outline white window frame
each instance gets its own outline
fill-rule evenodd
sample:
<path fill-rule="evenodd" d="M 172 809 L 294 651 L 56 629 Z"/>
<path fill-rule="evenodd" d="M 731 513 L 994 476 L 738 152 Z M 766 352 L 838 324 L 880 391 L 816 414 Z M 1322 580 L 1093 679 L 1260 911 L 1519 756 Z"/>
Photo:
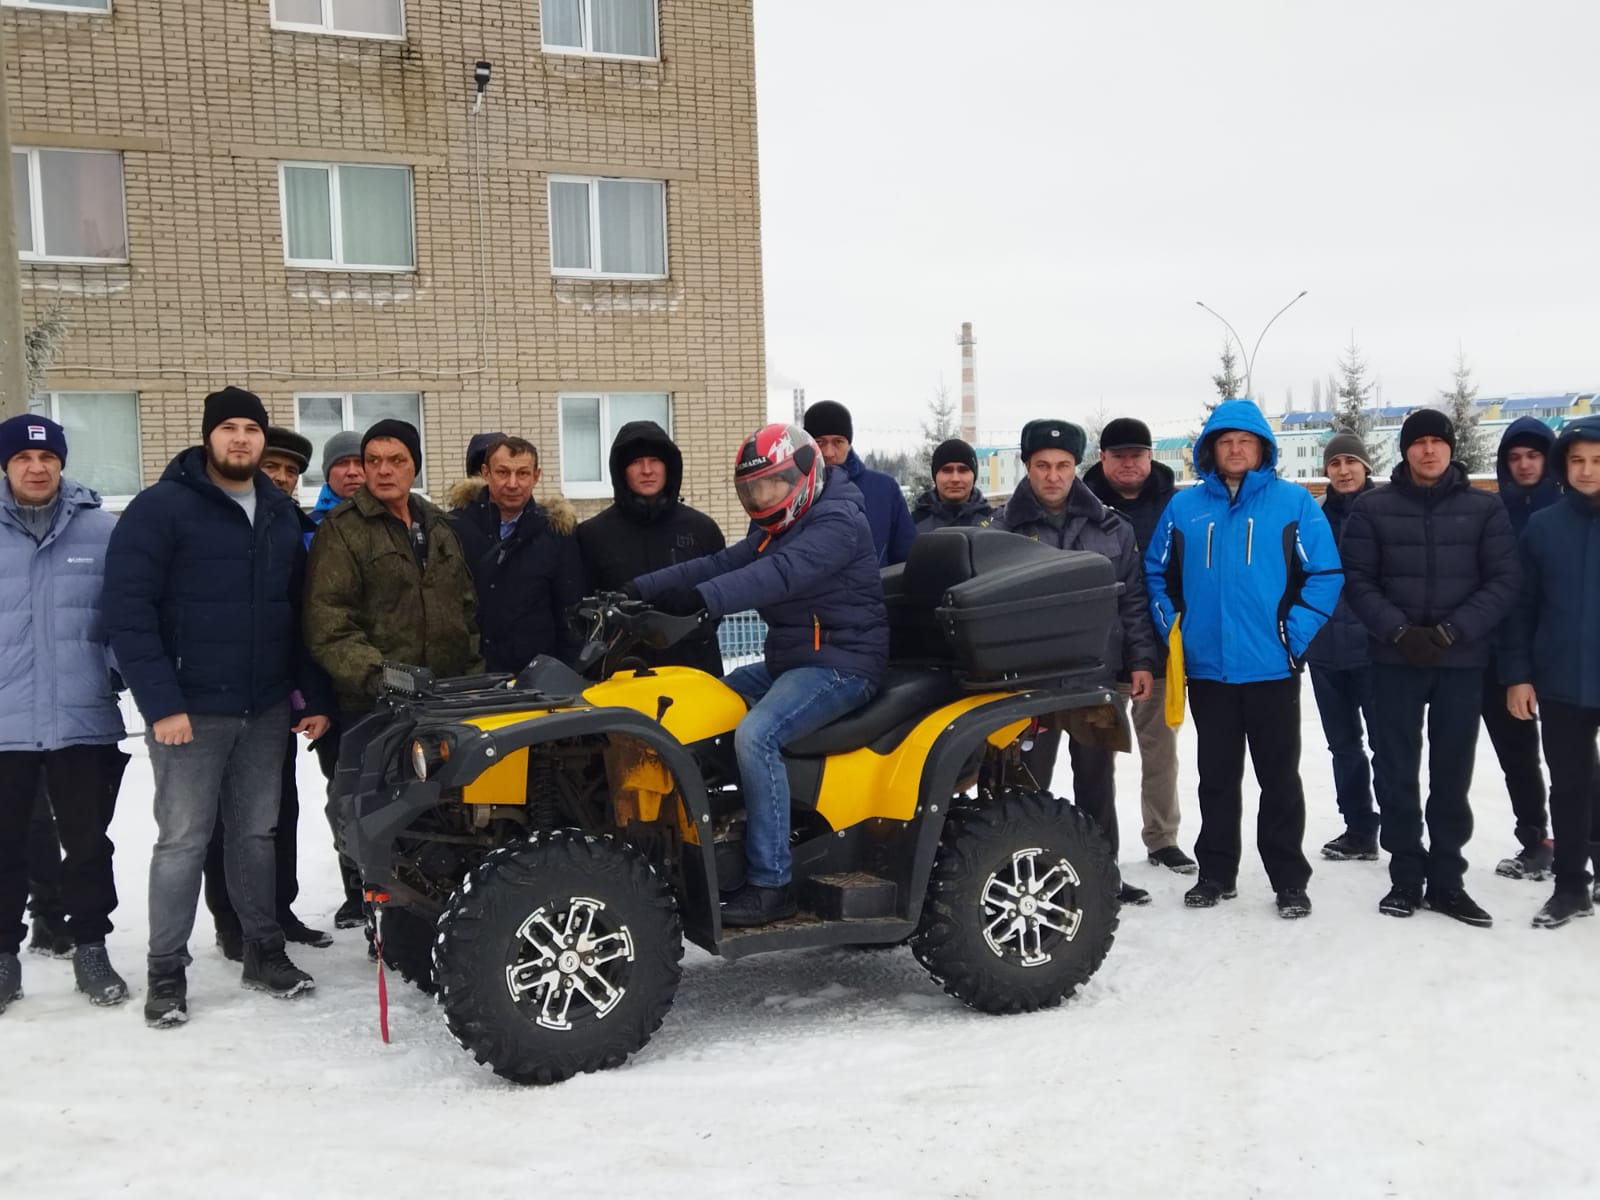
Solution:
<path fill-rule="evenodd" d="M 341 403 L 341 416 L 342 432 L 365 432 L 353 426 L 353 410 L 355 398 L 370 392 L 358 392 L 311 389 L 294 393 L 294 430 L 301 433 L 301 399 L 339 399 Z M 424 465 L 428 462 L 425 422 L 425 393 L 421 391 L 402 393 L 397 389 L 384 394 L 413 394 L 417 396 L 419 447 L 422 452 Z M 297 497 L 303 505 L 314 504 L 325 480 L 314 485 L 302 484 L 297 486 Z M 412 490 L 427 495 L 425 468 L 414 481 Z M 373 388 L 372 392 L 384 393 L 385 389 Z"/>
<path fill-rule="evenodd" d="M 591 49 L 594 43 L 591 0 L 580 0 L 582 11 L 582 21 L 584 45 L 580 47 L 552 44 L 544 39 L 545 23 L 543 15 L 543 0 L 539 0 L 540 14 L 541 50 L 547 54 L 636 62 L 661 62 L 661 43 L 660 0 L 652 0 L 652 14 L 655 30 L 656 53 L 652 56 L 602 52 Z"/>
<path fill-rule="evenodd" d="M 668 187 L 665 180 L 618 176 L 587 176 L 562 174 L 548 176 L 546 191 L 549 260 L 553 276 L 563 278 L 646 280 L 662 280 L 670 278 L 671 263 L 667 221 Z M 663 270 L 659 273 L 606 272 L 598 267 L 602 259 L 600 234 L 599 187 L 600 182 L 639 183 L 655 184 L 660 188 Z M 590 248 L 591 268 L 556 267 L 556 258 L 553 186 L 559 183 L 588 185 Z"/>
<path fill-rule="evenodd" d="M 0 0 L 0 6 L 72 13 L 95 16 L 106 16 L 111 12 L 113 0 L 103 0 L 103 7 L 91 8 L 81 5 L 74 5 L 52 2 L 52 0 Z"/>
<path fill-rule="evenodd" d="M 610 477 L 609 450 L 617 434 L 611 419 L 611 399 L 616 396 L 647 395 L 662 395 L 666 396 L 667 418 L 666 432 L 669 439 L 673 436 L 674 411 L 673 392 L 642 390 L 638 391 L 564 391 L 557 394 L 557 430 L 562 494 L 571 499 L 611 499 L 614 495 L 614 484 Z M 562 434 L 565 403 L 569 400 L 595 400 L 599 400 L 600 416 L 599 444 L 601 479 L 597 481 L 581 480 L 569 481 L 567 444 Z"/>
<path fill-rule="evenodd" d="M 301 269 L 369 273 L 408 274 L 417 272 L 417 229 L 414 168 L 407 164 L 385 163 L 346 163 L 334 161 L 289 160 L 278 163 L 278 190 L 283 253 L 285 266 Z M 340 170 L 344 166 L 401 171 L 405 173 L 408 187 L 408 208 L 410 213 L 412 261 L 410 265 L 359 264 L 343 262 L 343 245 Z M 328 172 L 329 181 L 331 260 L 291 258 L 286 179 L 285 171 L 290 168 L 322 169 Z"/>
<path fill-rule="evenodd" d="M 277 0 L 269 0 L 270 24 L 273 29 L 338 37 L 395 42 L 404 42 L 406 38 L 407 21 L 406 0 L 399 0 L 401 32 L 397 34 L 390 34 L 337 29 L 332 26 L 332 0 L 320 0 L 324 19 L 319 25 L 278 19 L 277 13 Z"/>
<path fill-rule="evenodd" d="M 111 394 L 132 395 L 136 429 L 134 452 L 135 469 L 139 487 L 133 494 L 102 495 L 102 502 L 108 510 L 119 511 L 126 506 L 143 486 L 144 475 L 142 453 L 142 407 L 139 393 L 135 391 L 122 391 Z M 85 392 L 81 390 L 42 390 L 34 394 L 34 399 L 44 399 L 49 407 L 43 415 L 58 425 L 64 424 L 61 420 L 60 398 L 84 394 L 99 395 L 107 392 Z M 70 473 L 63 470 L 63 475 L 70 478 Z"/>
<path fill-rule="evenodd" d="M 31 238 L 34 249 L 26 251 L 19 249 L 19 262 L 95 265 L 127 264 L 130 260 L 128 253 L 130 242 L 127 228 L 126 165 L 121 151 L 44 146 L 17 145 L 10 147 L 13 154 L 27 154 L 29 204 L 31 221 Z M 122 229 L 125 252 L 122 257 L 101 257 L 58 255 L 40 252 L 39 247 L 45 244 L 42 170 L 38 156 L 40 152 L 109 155 L 118 160 L 121 183 L 119 198 L 122 215 Z"/>

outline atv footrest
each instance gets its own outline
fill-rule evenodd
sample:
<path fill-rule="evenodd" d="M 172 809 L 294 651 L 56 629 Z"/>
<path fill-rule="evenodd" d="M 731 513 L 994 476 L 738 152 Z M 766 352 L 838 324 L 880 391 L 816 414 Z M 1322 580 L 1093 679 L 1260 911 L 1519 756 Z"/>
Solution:
<path fill-rule="evenodd" d="M 859 920 L 891 917 L 896 913 L 897 888 L 894 882 L 863 872 L 841 872 L 810 877 L 803 882 L 800 895 L 801 906 L 828 920 Z"/>

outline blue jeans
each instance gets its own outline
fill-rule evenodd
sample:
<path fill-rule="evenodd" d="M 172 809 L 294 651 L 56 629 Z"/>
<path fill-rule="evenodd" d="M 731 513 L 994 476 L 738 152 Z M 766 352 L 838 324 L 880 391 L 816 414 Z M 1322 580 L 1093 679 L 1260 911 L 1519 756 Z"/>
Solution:
<path fill-rule="evenodd" d="M 1375 777 L 1363 739 L 1363 719 L 1368 733 L 1376 727 L 1371 668 L 1337 669 L 1313 665 L 1309 668 L 1313 690 L 1331 758 L 1338 807 L 1348 832 L 1364 837 L 1376 837 L 1380 822 L 1373 798 L 1374 786 L 1381 788 L 1381 777 Z"/>
<path fill-rule="evenodd" d="M 774 679 L 763 663 L 738 668 L 723 681 L 745 700 L 750 710 L 737 726 L 734 740 L 747 816 L 746 854 L 748 882 L 766 888 L 782 887 L 790 883 L 792 863 L 790 845 L 790 790 L 781 748 L 867 703 L 878 689 L 870 679 L 825 667 L 792 667 Z"/>
<path fill-rule="evenodd" d="M 279 814 L 283 749 L 292 724 L 288 700 L 252 718 L 190 713 L 193 741 L 179 746 L 164 745 L 145 735 L 155 779 L 154 811 L 159 835 L 151 856 L 149 887 L 149 969 L 158 973 L 189 964 L 188 939 L 193 930 L 208 845 L 220 810 L 224 821 L 224 860 L 228 891 L 246 941 L 261 942 L 282 935 L 276 917 L 274 836 Z"/>

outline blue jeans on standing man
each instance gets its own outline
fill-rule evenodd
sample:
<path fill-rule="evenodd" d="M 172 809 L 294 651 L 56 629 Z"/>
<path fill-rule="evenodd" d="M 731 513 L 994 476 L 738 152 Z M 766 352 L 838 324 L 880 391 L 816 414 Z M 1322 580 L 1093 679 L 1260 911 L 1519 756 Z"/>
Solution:
<path fill-rule="evenodd" d="M 736 728 L 734 741 L 747 817 L 746 850 L 748 883 L 773 889 L 790 884 L 792 864 L 790 845 L 790 790 L 781 748 L 867 703 L 877 691 L 877 684 L 867 678 L 826 667 L 790 667 L 774 679 L 763 662 L 739 667 L 723 681 L 746 701 L 749 711 Z"/>
<path fill-rule="evenodd" d="M 279 814 L 283 749 L 292 724 L 289 700 L 253 716 L 189 715 L 194 740 L 184 745 L 164 745 L 145 735 L 155 779 L 154 813 L 159 833 L 151 858 L 149 888 L 149 970 L 161 974 L 189 964 L 188 941 L 193 929 L 208 845 L 220 810 L 224 821 L 224 860 L 228 892 L 247 942 L 262 942 L 282 936 L 276 917 L 274 836 Z"/>
<path fill-rule="evenodd" d="M 1346 670 L 1310 665 L 1313 690 L 1332 761 L 1337 804 L 1348 832 L 1365 838 L 1376 837 L 1380 822 L 1378 810 L 1374 806 L 1374 787 L 1381 789 L 1381 777 L 1375 777 L 1363 739 L 1363 719 L 1369 736 L 1376 726 L 1371 670 L 1368 665 Z"/>

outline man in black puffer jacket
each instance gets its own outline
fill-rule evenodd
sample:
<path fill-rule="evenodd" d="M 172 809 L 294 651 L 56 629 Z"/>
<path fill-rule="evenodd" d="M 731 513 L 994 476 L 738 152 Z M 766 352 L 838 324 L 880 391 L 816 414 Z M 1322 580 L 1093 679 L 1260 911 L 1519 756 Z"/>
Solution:
<path fill-rule="evenodd" d="M 972 446 L 959 438 L 952 438 L 941 443 L 932 453 L 930 464 L 934 486 L 921 494 L 913 504 L 912 519 L 918 534 L 946 527 L 970 527 L 980 525 L 995 511 L 976 484 L 977 460 Z"/>
<path fill-rule="evenodd" d="M 682 453 L 660 426 L 648 420 L 626 423 L 617 433 L 608 458 L 615 503 L 577 526 L 576 538 L 589 588 L 599 591 L 620 591 L 637 576 L 723 551 L 726 538 L 713 519 L 681 502 Z M 721 678 L 723 665 L 713 620 L 703 634 L 665 650 L 636 649 L 630 652 L 654 667 L 668 665 L 690 666 Z"/>
<path fill-rule="evenodd" d="M 1443 412 L 1422 408 L 1405 419 L 1399 439 L 1403 458 L 1387 486 L 1361 496 L 1348 516 L 1340 543 L 1349 601 L 1369 633 L 1374 689 L 1376 771 L 1381 777 L 1381 845 L 1390 852 L 1391 889 L 1378 906 L 1386 915 L 1409 917 L 1422 905 L 1471 925 L 1488 926 L 1493 920 L 1465 892 L 1462 850 L 1473 832 L 1469 792 L 1478 730 L 1482 684 L 1495 633 L 1517 600 L 1521 575 L 1511 523 L 1496 496 L 1473 489 L 1464 468 L 1451 461 L 1455 429 Z M 1425 848 L 1419 776 L 1425 716 L 1430 747 L 1427 823 L 1431 844 Z"/>

